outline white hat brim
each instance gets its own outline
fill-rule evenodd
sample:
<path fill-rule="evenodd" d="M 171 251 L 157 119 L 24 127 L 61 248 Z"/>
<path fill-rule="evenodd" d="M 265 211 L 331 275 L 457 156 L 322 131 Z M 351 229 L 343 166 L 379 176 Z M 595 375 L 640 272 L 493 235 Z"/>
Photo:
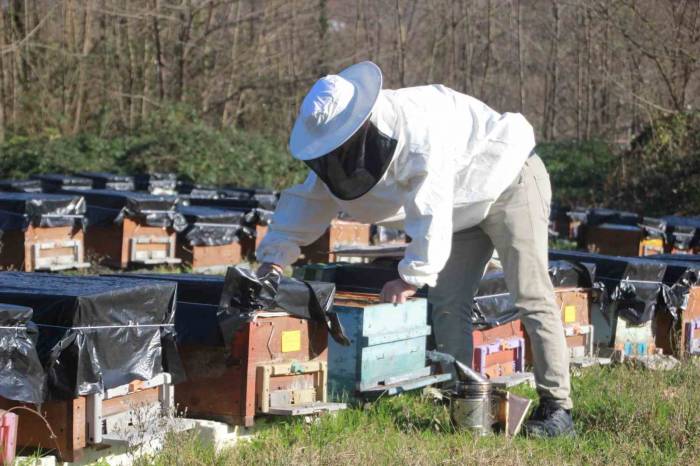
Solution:
<path fill-rule="evenodd" d="M 335 118 L 332 124 L 313 132 L 309 130 L 300 117 L 297 117 L 289 139 L 289 149 L 293 157 L 302 161 L 315 159 L 327 154 L 340 146 L 352 136 L 364 123 L 370 115 L 377 100 L 382 87 L 382 73 L 378 66 L 370 61 L 364 61 L 351 66 L 337 74 L 349 81 L 355 88 L 355 93 L 347 108 Z"/>

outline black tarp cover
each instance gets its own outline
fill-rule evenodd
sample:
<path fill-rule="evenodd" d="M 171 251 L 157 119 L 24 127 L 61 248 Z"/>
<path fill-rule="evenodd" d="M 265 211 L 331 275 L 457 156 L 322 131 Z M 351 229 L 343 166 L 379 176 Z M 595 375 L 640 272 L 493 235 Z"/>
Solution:
<path fill-rule="evenodd" d="M 182 231 L 187 225 L 185 219 L 177 210 L 178 197 L 172 196 L 160 196 L 147 193 L 110 190 L 96 190 L 92 189 L 81 191 L 63 191 L 63 192 L 83 195 L 87 205 L 87 217 L 90 225 L 108 225 L 112 223 L 120 224 L 127 217 L 138 221 L 146 225 L 166 228 L 171 227 L 176 231 Z"/>
<path fill-rule="evenodd" d="M 21 192 L 34 193 L 38 193 L 42 191 L 41 184 L 39 180 L 34 179 L 22 180 L 4 179 L 0 181 L 0 191 Z"/>
<path fill-rule="evenodd" d="M 36 348 L 38 333 L 37 327 L 30 321 L 32 317 L 32 308 L 0 303 L 0 397 L 11 400 L 33 403 L 41 403 L 45 397 L 45 374 L 40 362 Z"/>
<path fill-rule="evenodd" d="M 30 225 L 37 227 L 61 227 L 65 226 L 78 227 L 84 226 L 86 207 L 85 199 L 80 195 L 65 194 L 30 193 L 11 192 L 0 192 L 0 230 L 24 230 Z"/>
<path fill-rule="evenodd" d="M 628 225 L 637 226 L 642 218 L 639 214 L 631 212 L 601 208 L 591 208 L 584 210 L 575 210 L 568 213 L 569 217 L 573 220 L 577 220 L 586 225 L 593 226 L 604 224 L 604 223 L 620 225 Z"/>
<path fill-rule="evenodd" d="M 74 189 L 79 190 L 92 188 L 92 179 L 71 175 L 57 174 L 43 174 L 33 176 L 32 178 L 40 180 L 43 192 L 55 192 L 64 189 Z"/>
<path fill-rule="evenodd" d="M 146 282 L 122 277 L 68 276 L 34 273 L 0 272 L 0 301 L 30 307 L 34 310 L 33 321 L 39 329 L 37 349 L 46 374 L 49 399 L 67 399 L 95 393 L 129 383 L 134 380 L 147 380 L 163 372 L 171 373 L 175 382 L 182 380 L 182 369 L 175 344 L 174 315 L 176 283 L 161 281 Z"/>
<path fill-rule="evenodd" d="M 246 212 L 200 206 L 185 206 L 179 205 L 178 210 L 184 217 L 187 222 L 187 226 L 180 236 L 188 244 L 193 246 L 210 245 L 224 245 L 237 242 L 246 222 Z"/>
<path fill-rule="evenodd" d="M 177 186 L 177 192 L 181 195 L 186 195 L 189 197 L 197 198 L 214 199 L 219 198 L 220 196 L 219 188 L 204 186 L 186 181 L 178 181 Z"/>
<path fill-rule="evenodd" d="M 122 175 L 104 172 L 81 172 L 77 175 L 92 180 L 92 188 L 97 189 L 106 189 L 124 191 L 133 191 L 135 188 L 133 177 L 128 175 Z"/>
<path fill-rule="evenodd" d="M 581 262 L 593 263 L 596 267 L 596 280 L 603 284 L 610 298 L 611 310 L 633 325 L 639 325 L 653 319 L 659 303 L 663 298 L 664 277 L 666 273 L 666 264 L 644 258 L 611 256 L 575 251 L 556 251 L 552 250 L 549 254 L 550 259 L 577 260 Z"/>
<path fill-rule="evenodd" d="M 215 199 L 209 198 L 205 198 L 187 197 L 185 203 L 190 206 L 199 206 L 230 210 L 245 213 L 244 220 L 242 224 L 244 228 L 240 232 L 243 236 L 256 237 L 256 225 L 268 226 L 274 213 L 273 211 L 262 208 L 260 203 L 254 199 L 248 199 L 230 198 L 224 197 Z"/>
<path fill-rule="evenodd" d="M 486 273 L 479 284 L 472 308 L 472 324 L 475 329 L 486 329 L 505 324 L 518 318 L 518 311 L 508 290 L 502 270 Z M 554 287 L 568 287 L 595 288 L 595 268 L 594 264 L 563 260 L 557 260 L 549 262 L 549 275 Z"/>
<path fill-rule="evenodd" d="M 176 174 L 172 173 L 159 173 L 156 172 L 152 173 L 138 174 L 134 176 L 134 183 L 137 190 L 150 192 L 154 194 L 176 194 L 177 180 Z"/>
<path fill-rule="evenodd" d="M 666 265 L 666 272 L 664 276 L 664 303 L 674 320 L 679 318 L 681 310 L 686 307 L 690 289 L 691 287 L 700 285 L 700 255 L 670 254 L 660 254 L 645 257 L 649 259 L 662 262 Z"/>
<path fill-rule="evenodd" d="M 397 242 L 406 242 L 407 238 L 405 231 L 397 228 L 392 228 L 374 224 L 370 228 L 370 236 L 372 244 L 383 244 Z"/>
<path fill-rule="evenodd" d="M 200 274 L 129 274 L 130 277 L 151 280 L 170 280 L 177 283 L 177 306 L 175 323 L 178 334 L 178 344 L 206 344 L 219 347 L 224 342 L 228 347 L 239 325 L 252 319 L 257 311 L 283 311 L 295 316 L 320 322 L 327 326 L 332 337 L 341 343 L 347 341 L 336 315 L 331 311 L 335 292 L 335 285 L 328 283 L 302 281 L 287 277 L 259 278 L 251 271 L 237 267 L 230 267 L 225 277 Z"/>
<path fill-rule="evenodd" d="M 667 240 L 676 248 L 683 250 L 700 247 L 700 217 L 694 217 L 670 216 L 666 216 L 661 219 L 665 223 L 667 236 Z"/>
<path fill-rule="evenodd" d="M 221 198 L 242 199 L 249 199 L 254 200 L 258 203 L 258 207 L 267 210 L 274 211 L 277 205 L 279 198 L 279 193 L 275 191 L 271 190 L 256 188 L 226 188 L 219 191 Z"/>

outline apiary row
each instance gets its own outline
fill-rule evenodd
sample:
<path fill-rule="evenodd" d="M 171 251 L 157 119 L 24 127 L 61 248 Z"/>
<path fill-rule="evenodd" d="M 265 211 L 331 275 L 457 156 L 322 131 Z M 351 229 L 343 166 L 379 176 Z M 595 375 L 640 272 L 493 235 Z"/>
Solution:
<path fill-rule="evenodd" d="M 671 215 L 659 217 L 644 216 L 636 213 L 602 208 L 578 209 L 569 209 L 554 205 L 552 208 L 550 220 L 550 233 L 556 238 L 574 241 L 579 249 L 602 254 L 626 256 L 646 256 L 665 253 L 674 254 L 700 254 L 700 218 Z"/>

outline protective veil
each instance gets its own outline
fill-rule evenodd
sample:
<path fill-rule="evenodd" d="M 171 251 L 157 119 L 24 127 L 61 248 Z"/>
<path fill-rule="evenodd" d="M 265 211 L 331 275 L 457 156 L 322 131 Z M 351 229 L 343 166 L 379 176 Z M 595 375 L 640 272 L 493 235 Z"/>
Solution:
<path fill-rule="evenodd" d="M 331 161 L 321 162 L 329 167 L 314 167 L 304 183 L 283 192 L 268 234 L 257 249 L 258 261 L 289 265 L 297 259 L 302 245 L 310 244 L 324 232 L 332 218 L 342 211 L 359 221 L 403 228 L 412 239 L 399 266 L 399 272 L 403 280 L 417 286 L 434 285 L 450 254 L 453 233 L 479 224 L 487 215 L 492 204 L 517 177 L 535 144 L 533 129 L 522 115 L 509 113 L 500 114 L 478 100 L 440 85 L 433 85 L 395 90 L 382 90 L 371 111 L 369 122 L 383 135 L 395 142 L 392 158 L 378 182 L 364 193 L 370 181 L 361 187 L 348 189 L 346 184 L 337 182 L 328 175 Z M 380 171 L 374 168 L 368 171 L 372 176 L 359 175 L 355 180 L 376 178 Z M 343 166 L 343 173 L 354 173 L 354 165 L 347 172 L 341 156 L 333 165 Z M 365 146 L 364 164 L 370 160 Z"/>
<path fill-rule="evenodd" d="M 357 199 L 372 189 L 383 176 L 389 165 L 397 145 L 397 141 L 379 131 L 375 125 L 368 121 L 351 138 L 338 148 L 326 155 L 315 159 L 304 161 L 326 185 L 333 195 L 339 199 L 347 201 Z"/>

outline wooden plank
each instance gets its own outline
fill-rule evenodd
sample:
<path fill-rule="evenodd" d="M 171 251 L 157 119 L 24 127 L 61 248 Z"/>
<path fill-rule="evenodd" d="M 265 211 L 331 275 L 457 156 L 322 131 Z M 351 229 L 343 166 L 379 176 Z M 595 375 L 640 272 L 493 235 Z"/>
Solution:
<path fill-rule="evenodd" d="M 159 401 L 159 388 L 156 387 L 138 391 L 125 395 L 102 401 L 102 416 L 108 416 L 138 408 L 145 405 L 156 403 Z"/>
<path fill-rule="evenodd" d="M 45 418 L 46 422 L 35 414 L 22 409 L 14 411 L 19 417 L 17 445 L 24 448 L 39 448 L 43 450 L 54 450 L 58 447 L 61 459 L 65 461 L 77 461 L 82 455 L 82 451 L 85 447 L 87 437 L 85 411 L 86 401 L 84 396 L 72 400 L 62 401 L 50 401 L 42 404 L 40 408 L 33 405 L 20 403 L 0 398 L 0 409 L 8 409 L 19 406 L 25 406 L 39 411 Z M 53 440 L 46 424 L 47 422 L 57 437 Z"/>
<path fill-rule="evenodd" d="M 85 240 L 87 249 L 89 253 L 95 255 L 99 262 L 119 268 L 125 268 L 128 263 L 123 261 L 123 229 L 121 225 L 111 224 L 113 225 L 102 225 L 88 226 Z"/>

